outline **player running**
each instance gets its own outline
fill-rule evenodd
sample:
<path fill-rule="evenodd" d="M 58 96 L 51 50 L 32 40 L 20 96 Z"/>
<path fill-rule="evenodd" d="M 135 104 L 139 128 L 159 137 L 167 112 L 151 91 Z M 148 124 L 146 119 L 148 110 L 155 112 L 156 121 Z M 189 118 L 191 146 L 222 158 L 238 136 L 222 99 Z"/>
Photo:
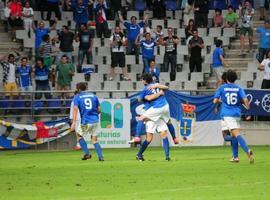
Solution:
<path fill-rule="evenodd" d="M 136 159 L 140 161 L 144 161 L 143 153 L 151 142 L 153 138 L 154 133 L 158 132 L 163 140 L 163 147 L 165 151 L 165 160 L 170 161 L 169 152 L 169 143 L 167 135 L 167 131 L 168 129 L 166 124 L 169 120 L 169 107 L 168 103 L 165 98 L 163 90 L 169 87 L 153 83 L 153 79 L 151 74 L 143 74 L 142 79 L 145 86 L 140 95 L 140 99 L 147 100 L 149 108 L 141 115 L 139 119 L 146 122 L 146 140 L 142 144 L 137 154 Z"/>
<path fill-rule="evenodd" d="M 94 146 L 96 152 L 98 156 L 99 161 L 104 161 L 104 160 L 101 147 L 97 140 L 97 135 L 96 131 L 98 124 L 99 121 L 100 105 L 98 98 L 93 94 L 89 92 L 86 91 L 86 84 L 84 83 L 78 83 L 77 86 L 78 93 L 74 98 L 73 100 L 74 104 L 72 121 L 71 130 L 75 130 L 77 115 L 80 114 L 81 118 L 81 124 L 78 129 L 79 141 L 79 143 L 81 147 L 85 154 L 82 158 L 82 160 L 92 159 L 91 158 L 92 156 L 87 146 L 87 144 L 84 139 L 84 138 L 91 137 L 91 141 Z"/>
<path fill-rule="evenodd" d="M 229 129 L 233 137 L 235 137 L 243 150 L 245 151 L 248 157 L 251 164 L 255 162 L 254 161 L 253 153 L 249 148 L 245 140 L 241 134 L 240 133 L 240 126 L 241 106 L 242 102 L 246 108 L 249 109 L 249 103 L 245 93 L 243 89 L 234 83 L 237 78 L 237 73 L 231 70 L 228 70 L 227 75 L 227 83 L 220 86 L 217 90 L 214 97 L 213 103 L 217 104 L 222 103 L 221 106 L 221 116 L 224 121 L 225 127 L 226 125 Z"/>

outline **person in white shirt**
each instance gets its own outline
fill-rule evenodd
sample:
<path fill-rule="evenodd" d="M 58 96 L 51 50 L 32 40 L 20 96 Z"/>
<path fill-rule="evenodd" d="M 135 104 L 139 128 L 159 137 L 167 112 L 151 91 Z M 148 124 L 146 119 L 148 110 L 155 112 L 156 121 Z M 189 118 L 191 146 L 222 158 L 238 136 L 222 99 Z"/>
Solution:
<path fill-rule="evenodd" d="M 32 8 L 31 6 L 30 8 L 30 4 L 27 0 L 25 3 L 25 5 L 23 9 L 23 13 L 22 13 L 23 15 L 24 29 L 28 31 L 28 35 L 29 39 L 31 37 L 30 33 L 32 25 L 33 20 L 34 12 Z"/>
<path fill-rule="evenodd" d="M 267 53 L 267 58 L 262 61 L 258 68 L 259 70 L 264 71 L 264 75 L 262 83 L 261 89 L 270 89 L 270 52 Z"/>

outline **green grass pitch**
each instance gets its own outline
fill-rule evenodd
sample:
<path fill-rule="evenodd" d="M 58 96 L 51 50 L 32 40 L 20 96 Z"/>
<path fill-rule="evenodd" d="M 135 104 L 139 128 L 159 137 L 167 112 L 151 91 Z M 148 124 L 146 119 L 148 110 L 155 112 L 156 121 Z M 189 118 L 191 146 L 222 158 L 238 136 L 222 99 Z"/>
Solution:
<path fill-rule="evenodd" d="M 146 162 L 139 162 L 135 160 L 136 148 L 126 149 L 104 149 L 105 162 L 98 162 L 95 153 L 92 149 L 93 156 L 92 160 L 81 161 L 82 151 L 46 152 L 48 151 L 4 151 L 0 152 L 0 200 L 127 200 L 142 200 L 146 199 L 155 200 L 256 200 L 270 200 L 270 147 L 266 146 L 260 147 L 253 147 L 255 158 L 255 165 L 250 165 L 245 154 L 240 149 L 240 163 L 234 164 L 228 162 L 231 154 L 229 147 L 179 148 L 171 148 L 171 155 L 172 161 L 168 162 L 164 160 L 163 148 L 154 148 L 150 147 L 145 153 Z"/>

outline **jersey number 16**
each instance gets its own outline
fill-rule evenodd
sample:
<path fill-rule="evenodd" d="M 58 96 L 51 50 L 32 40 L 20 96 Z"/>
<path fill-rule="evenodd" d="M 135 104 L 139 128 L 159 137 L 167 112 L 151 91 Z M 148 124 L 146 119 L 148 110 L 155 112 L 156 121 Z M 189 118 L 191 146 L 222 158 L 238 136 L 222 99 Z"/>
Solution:
<path fill-rule="evenodd" d="M 227 104 L 229 105 L 233 105 L 237 104 L 237 100 L 238 102 L 237 97 L 237 93 L 228 93 L 224 96 L 227 98 Z"/>

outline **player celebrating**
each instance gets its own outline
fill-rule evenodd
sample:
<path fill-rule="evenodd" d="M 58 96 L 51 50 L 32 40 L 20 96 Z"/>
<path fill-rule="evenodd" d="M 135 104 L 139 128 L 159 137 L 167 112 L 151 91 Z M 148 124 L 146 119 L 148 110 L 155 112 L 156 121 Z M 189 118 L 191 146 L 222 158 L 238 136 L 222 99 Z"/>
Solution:
<path fill-rule="evenodd" d="M 213 103 L 217 104 L 221 102 L 222 102 L 221 107 L 221 116 L 224 121 L 225 124 L 229 129 L 233 137 L 235 137 L 243 150 L 246 152 L 248 157 L 251 164 L 254 163 L 254 159 L 252 151 L 248 147 L 246 142 L 242 135 L 240 133 L 240 125 L 241 107 L 241 103 L 243 103 L 246 108 L 249 109 L 249 103 L 245 93 L 243 89 L 235 84 L 234 83 L 236 79 L 237 81 L 237 75 L 235 71 L 229 70 L 227 73 L 227 83 L 222 85 L 218 88 L 214 97 Z"/>
<path fill-rule="evenodd" d="M 81 124 L 79 127 L 78 133 L 80 137 L 79 142 L 79 143 L 85 154 L 82 159 L 83 160 L 91 159 L 91 155 L 86 143 L 84 139 L 85 138 L 90 136 L 95 149 L 98 156 L 99 161 L 104 161 L 104 160 L 101 147 L 97 140 L 97 136 L 96 131 L 98 124 L 99 120 L 100 106 L 98 98 L 93 94 L 89 92 L 86 92 L 86 84 L 84 83 L 78 83 L 77 85 L 78 93 L 74 98 L 73 100 L 74 104 L 72 121 L 71 130 L 75 130 L 77 115 L 80 114 L 81 118 Z M 79 111 L 80 113 L 77 112 Z"/>
<path fill-rule="evenodd" d="M 169 106 L 164 95 L 163 89 L 167 89 L 169 87 L 157 84 L 153 84 L 153 79 L 151 74 L 143 74 L 142 79 L 145 86 L 143 90 L 140 95 L 140 99 L 145 100 L 149 103 L 150 107 L 143 114 L 140 118 L 141 121 L 146 121 L 146 140 L 142 144 L 137 154 L 136 159 L 140 161 L 144 161 L 143 153 L 151 142 L 153 138 L 153 134 L 157 131 L 160 135 L 163 141 L 163 147 L 165 151 L 165 159 L 170 162 L 169 151 L 169 143 L 167 135 L 167 131 L 168 129 L 166 124 L 169 120 Z"/>

